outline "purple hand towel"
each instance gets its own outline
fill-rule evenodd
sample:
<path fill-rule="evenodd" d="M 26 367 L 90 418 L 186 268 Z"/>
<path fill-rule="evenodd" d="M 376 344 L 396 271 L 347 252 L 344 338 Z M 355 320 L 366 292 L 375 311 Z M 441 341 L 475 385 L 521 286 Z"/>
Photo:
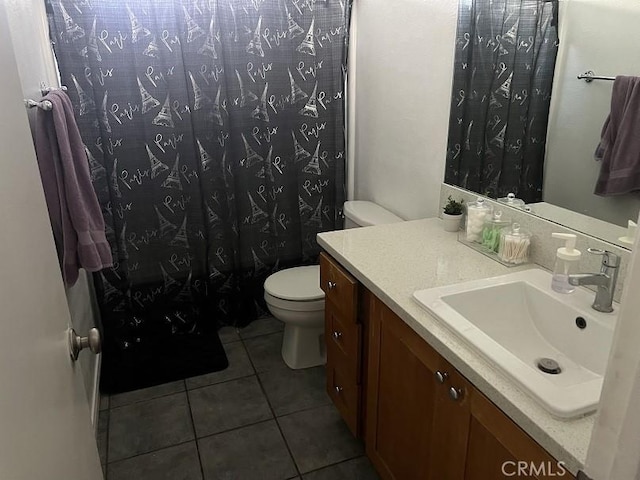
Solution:
<path fill-rule="evenodd" d="M 611 104 L 611 111 L 603 127 L 600 143 L 595 154 L 596 159 L 602 161 L 601 169 L 594 193 L 603 196 L 619 195 L 628 193 L 632 191 L 640 190 L 640 77 L 617 76 L 614 83 Z"/>
<path fill-rule="evenodd" d="M 97 198 L 91 182 L 88 161 L 75 119 L 72 104 L 67 95 L 62 90 L 53 90 L 44 98 L 53 104 L 51 112 L 38 109 L 35 132 L 37 157 L 44 191 L 65 283 L 70 286 L 76 282 L 80 267 L 93 272 L 113 265 L 110 247 L 105 237 L 105 224 Z"/>

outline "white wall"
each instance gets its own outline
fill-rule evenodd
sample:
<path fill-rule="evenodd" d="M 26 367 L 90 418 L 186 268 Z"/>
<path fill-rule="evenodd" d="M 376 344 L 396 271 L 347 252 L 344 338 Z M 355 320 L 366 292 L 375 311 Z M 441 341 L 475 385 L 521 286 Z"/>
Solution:
<path fill-rule="evenodd" d="M 640 298 L 637 294 L 640 277 L 640 237 L 637 237 L 628 267 L 628 271 L 611 352 L 604 382 L 600 406 L 592 435 L 586 460 L 585 471 L 593 480 L 624 480 L 640 478 L 640 434 L 640 353 L 640 324 L 638 320 L 640 313 Z"/>
<path fill-rule="evenodd" d="M 24 98 L 41 99 L 40 83 L 44 82 L 52 87 L 58 85 L 58 78 L 52 53 L 50 48 L 44 0 L 5 0 L 6 9 Z M 73 325 L 78 334 L 86 335 L 89 329 L 96 325 L 97 309 L 92 294 L 93 288 L 88 275 L 83 270 L 77 283 L 66 292 Z M 94 420 L 97 413 L 98 391 L 99 356 L 83 352 L 79 359 L 80 368 L 82 369 L 88 400 L 92 408 L 92 416 Z M 30 110 L 29 115 L 30 122 L 33 126 L 35 110 Z"/>
<path fill-rule="evenodd" d="M 553 90 L 547 144 L 547 157 L 545 167 L 544 201 L 614 223 L 626 226 L 627 220 L 637 218 L 640 207 L 640 195 L 635 194 L 618 197 L 598 197 L 593 192 L 601 164 L 592 158 L 599 141 L 602 126 L 609 112 L 613 81 L 595 81 L 589 84 L 576 79 L 577 75 L 592 69 L 596 74 L 607 76 L 640 75 L 640 56 L 637 49 L 640 44 L 640 2 L 636 0 L 567 0 L 562 2 L 560 33 L 560 45 Z"/>
<path fill-rule="evenodd" d="M 444 176 L 457 15 L 457 1 L 450 0 L 357 0 L 354 15 L 356 25 L 355 74 L 355 124 L 351 134 L 355 143 L 355 199 L 374 201 L 406 219 L 414 219 L 437 216 L 440 186 Z"/>

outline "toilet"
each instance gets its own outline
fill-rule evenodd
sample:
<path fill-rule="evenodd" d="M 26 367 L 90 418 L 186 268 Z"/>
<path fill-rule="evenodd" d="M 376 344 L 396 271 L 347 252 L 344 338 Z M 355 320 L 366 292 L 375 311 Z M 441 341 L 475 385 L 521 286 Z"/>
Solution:
<path fill-rule="evenodd" d="M 285 324 L 282 351 L 283 360 L 291 369 L 299 369 L 322 365 L 326 360 L 324 340 L 324 293 L 319 287 L 320 267 L 316 265 L 290 268 L 275 273 L 268 277 L 264 284 L 264 297 L 269 310 L 274 317 Z M 345 229 L 400 222 L 404 220 L 378 205 L 367 201 L 349 201 L 344 203 Z"/>

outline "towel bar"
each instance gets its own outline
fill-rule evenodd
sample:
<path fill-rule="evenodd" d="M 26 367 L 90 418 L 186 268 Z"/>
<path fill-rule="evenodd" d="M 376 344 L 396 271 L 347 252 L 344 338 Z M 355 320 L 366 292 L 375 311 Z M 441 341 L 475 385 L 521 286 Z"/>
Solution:
<path fill-rule="evenodd" d="M 50 100 L 45 100 L 38 102 L 34 100 L 30 99 L 25 99 L 25 104 L 28 108 L 32 108 L 37 107 L 43 109 L 41 110 L 49 111 L 53 109 L 53 105 Z"/>
<path fill-rule="evenodd" d="M 577 79 L 581 80 L 585 80 L 586 83 L 590 83 L 594 80 L 599 80 L 614 81 L 616 77 L 602 76 L 598 76 L 592 71 L 588 71 L 583 74 L 577 76 Z"/>
<path fill-rule="evenodd" d="M 43 96 L 47 95 L 50 92 L 54 90 L 58 90 L 67 91 L 67 87 L 66 86 L 56 87 L 51 87 L 47 86 L 45 82 L 41 82 L 40 85 L 40 89 Z"/>

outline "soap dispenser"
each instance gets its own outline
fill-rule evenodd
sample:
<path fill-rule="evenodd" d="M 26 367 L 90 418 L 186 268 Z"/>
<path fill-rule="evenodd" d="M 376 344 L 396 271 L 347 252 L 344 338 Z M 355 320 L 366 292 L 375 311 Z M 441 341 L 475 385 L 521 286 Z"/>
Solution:
<path fill-rule="evenodd" d="M 552 280 L 551 286 L 554 291 L 567 294 L 572 293 L 576 288 L 569 283 L 569 275 L 576 273 L 578 264 L 581 257 L 581 252 L 575 248 L 577 236 L 574 234 L 553 233 L 551 237 L 565 240 L 565 246 L 558 249 Z"/>

